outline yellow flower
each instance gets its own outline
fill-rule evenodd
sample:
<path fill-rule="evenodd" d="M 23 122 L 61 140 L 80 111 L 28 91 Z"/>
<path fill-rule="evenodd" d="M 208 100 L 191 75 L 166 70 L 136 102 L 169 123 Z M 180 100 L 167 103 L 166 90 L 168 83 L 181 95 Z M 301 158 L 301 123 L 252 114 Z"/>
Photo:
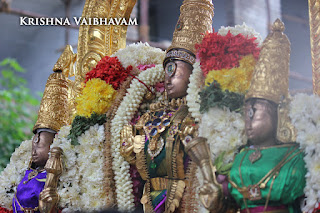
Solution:
<path fill-rule="evenodd" d="M 244 94 L 248 89 L 249 88 L 256 61 L 252 55 L 248 55 L 243 57 L 240 61 L 240 63 L 239 67 L 228 69 L 214 70 L 210 71 L 206 77 L 205 81 L 205 85 L 209 85 L 210 84 L 215 80 L 220 84 L 221 88 L 223 91 L 228 90 L 232 92 Z"/>
<path fill-rule="evenodd" d="M 111 106 L 117 92 L 113 89 L 112 85 L 108 84 L 104 81 L 98 78 L 95 78 L 88 81 L 82 91 L 81 95 L 76 98 L 77 107 L 76 105 L 76 115 L 78 115 L 88 117 L 94 112 L 98 114 L 101 114 L 106 113 L 110 106 Z"/>

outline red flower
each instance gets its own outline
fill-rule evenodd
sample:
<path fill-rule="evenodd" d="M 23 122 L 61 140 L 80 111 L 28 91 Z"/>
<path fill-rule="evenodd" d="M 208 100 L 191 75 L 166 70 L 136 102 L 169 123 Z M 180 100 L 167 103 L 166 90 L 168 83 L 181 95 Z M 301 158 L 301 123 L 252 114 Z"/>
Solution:
<path fill-rule="evenodd" d="M 1 207 L 0 208 L 0 213 L 13 213 L 13 210 L 9 210 L 5 208 Z"/>
<path fill-rule="evenodd" d="M 120 86 L 123 81 L 129 76 L 131 69 L 132 71 L 132 66 L 129 66 L 126 68 L 123 67 L 117 57 L 112 57 L 106 56 L 99 61 L 95 68 L 90 71 L 86 75 L 85 83 L 89 80 L 93 78 L 99 78 L 103 80 L 107 83 L 112 85 L 115 90 L 117 90 Z"/>
<path fill-rule="evenodd" d="M 256 38 L 248 38 L 240 34 L 234 36 L 229 31 L 227 35 L 223 36 L 216 33 L 207 33 L 200 44 L 196 44 L 197 55 L 200 59 L 201 68 L 205 76 L 212 70 L 220 70 L 225 68 L 228 69 L 239 66 L 239 62 L 243 56 L 251 54 L 258 60 L 260 50 L 255 42 L 254 42 Z"/>

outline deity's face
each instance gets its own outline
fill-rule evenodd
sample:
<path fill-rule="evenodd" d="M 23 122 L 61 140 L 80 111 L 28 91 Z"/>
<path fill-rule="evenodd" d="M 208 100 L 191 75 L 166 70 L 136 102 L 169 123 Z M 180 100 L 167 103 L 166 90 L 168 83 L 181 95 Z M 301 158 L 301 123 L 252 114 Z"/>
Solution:
<path fill-rule="evenodd" d="M 193 68 L 189 63 L 183 61 L 175 60 L 167 63 L 165 69 L 165 87 L 169 98 L 181 98 L 187 95 L 187 90 L 189 82 L 189 78 Z"/>
<path fill-rule="evenodd" d="M 277 107 L 275 104 L 268 101 L 264 99 L 249 99 L 245 105 L 245 128 L 246 134 L 251 145 L 267 146 L 276 145 L 277 116 Z"/>
<path fill-rule="evenodd" d="M 50 146 L 53 140 L 54 136 L 54 134 L 53 133 L 45 132 L 46 131 L 35 134 L 35 135 L 33 139 L 32 146 L 32 162 L 38 167 L 44 167 L 47 161 L 49 156 Z"/>

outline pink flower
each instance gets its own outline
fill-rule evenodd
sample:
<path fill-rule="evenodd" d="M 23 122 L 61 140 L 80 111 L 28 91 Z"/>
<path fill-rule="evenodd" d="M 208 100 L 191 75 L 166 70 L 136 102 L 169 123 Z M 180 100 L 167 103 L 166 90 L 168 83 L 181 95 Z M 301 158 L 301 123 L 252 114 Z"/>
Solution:
<path fill-rule="evenodd" d="M 141 64 L 137 66 L 138 69 L 142 71 L 143 71 L 149 68 L 155 67 L 155 64 L 151 64 L 145 65 Z"/>
<path fill-rule="evenodd" d="M 165 87 L 164 86 L 164 82 L 159 82 L 155 84 L 155 87 L 156 91 L 161 93 L 164 92 Z"/>

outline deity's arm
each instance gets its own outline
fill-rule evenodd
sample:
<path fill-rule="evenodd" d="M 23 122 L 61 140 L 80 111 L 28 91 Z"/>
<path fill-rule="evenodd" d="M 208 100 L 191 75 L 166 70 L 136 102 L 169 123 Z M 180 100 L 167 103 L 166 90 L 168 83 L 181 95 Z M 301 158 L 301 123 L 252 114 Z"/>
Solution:
<path fill-rule="evenodd" d="M 225 204 L 225 202 L 222 185 L 217 181 L 215 172 L 215 168 L 213 167 L 210 155 L 209 147 L 207 143 L 207 139 L 202 137 L 197 137 L 190 142 L 186 144 L 186 151 L 191 158 L 199 167 L 203 176 L 204 181 L 203 182 L 203 186 L 200 188 L 199 195 L 201 203 L 211 212 L 225 212 L 227 207 Z"/>

